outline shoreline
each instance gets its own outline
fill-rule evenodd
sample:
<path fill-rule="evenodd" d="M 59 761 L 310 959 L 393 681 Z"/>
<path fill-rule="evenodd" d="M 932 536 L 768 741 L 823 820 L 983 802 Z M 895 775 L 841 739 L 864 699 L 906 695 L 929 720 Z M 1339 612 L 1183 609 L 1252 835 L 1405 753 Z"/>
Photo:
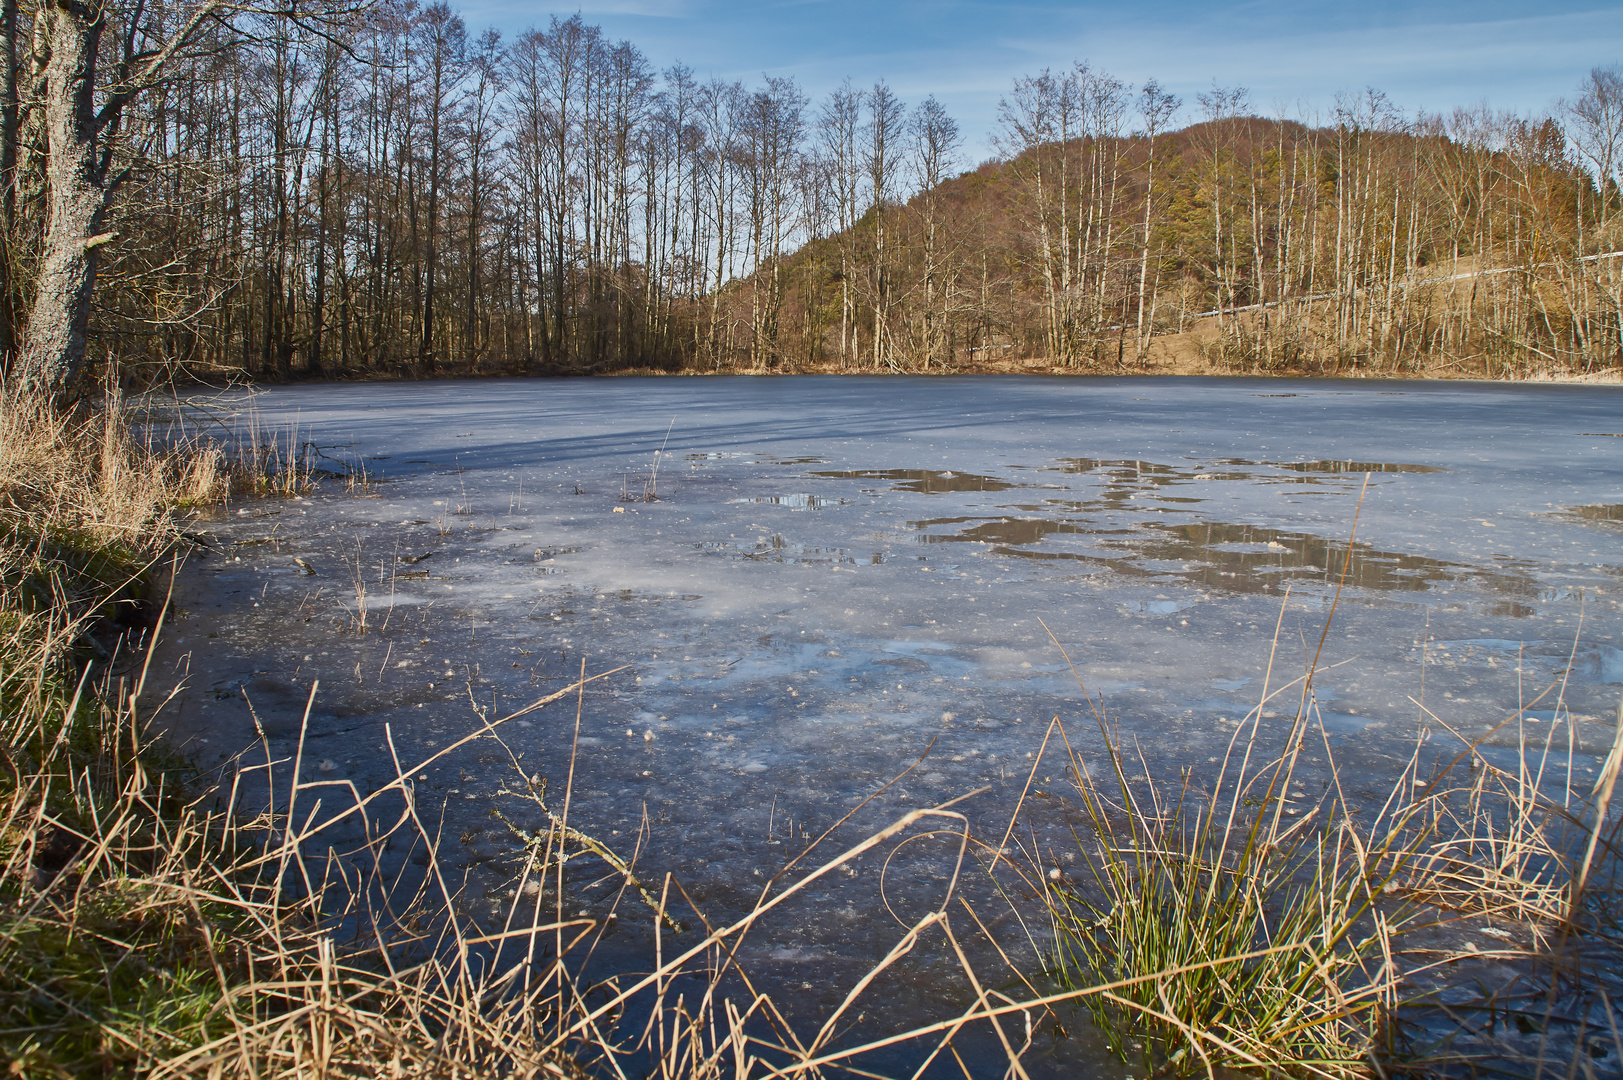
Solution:
<path fill-rule="evenodd" d="M 279 380 L 211 381 L 205 376 L 170 383 L 170 390 L 183 391 L 188 388 L 233 389 L 278 386 L 380 384 L 457 381 L 575 379 L 676 378 L 833 376 L 886 379 L 977 377 L 1045 377 L 1087 379 L 1263 379 L 1283 381 L 1301 381 L 1482 383 L 1491 385 L 1592 386 L 1623 387 L 1623 367 L 1590 373 L 1537 373 L 1517 378 L 1458 373 L 1443 369 L 1420 372 L 1373 372 L 1237 371 L 1216 367 L 1194 370 L 1166 367 L 1114 370 L 1058 367 L 1041 361 L 1010 361 L 997 364 L 909 371 L 845 367 L 828 364 L 756 369 L 729 368 L 717 370 L 637 368 L 607 371 L 585 369 L 538 371 L 494 371 L 448 370 L 417 374 L 368 373 L 364 375 Z"/>

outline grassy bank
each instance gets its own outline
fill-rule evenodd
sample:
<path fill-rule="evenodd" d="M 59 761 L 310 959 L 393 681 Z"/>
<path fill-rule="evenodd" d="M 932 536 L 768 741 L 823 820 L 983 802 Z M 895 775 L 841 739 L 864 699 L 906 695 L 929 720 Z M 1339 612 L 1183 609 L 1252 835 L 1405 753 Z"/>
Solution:
<path fill-rule="evenodd" d="M 166 579 L 199 540 L 186 532 L 190 513 L 238 498 L 299 493 L 311 482 L 294 441 L 261 432 L 228 447 L 203 439 L 150 445 L 130 429 L 130 412 L 116 398 L 68 415 L 11 397 L 0 412 L 0 1059 L 13 1076 L 34 1077 L 129 1076 L 468 1075 L 498 1070 L 524 1075 L 574 1075 L 580 1071 L 563 1043 L 534 1024 L 533 1010 L 562 1017 L 557 996 L 524 1002 L 526 1017 L 491 1015 L 457 948 L 423 936 L 449 932 L 465 962 L 469 945 L 444 905 L 413 895 L 368 939 L 354 940 L 356 895 L 306 854 L 331 822 L 307 817 L 295 827 L 292 803 L 259 815 L 235 812 L 233 776 L 207 775 L 154 737 L 164 706 L 144 701 L 148 647 L 163 627 Z M 340 944 L 333 933 L 346 918 L 352 933 Z"/>
<path fill-rule="evenodd" d="M 230 487 L 222 456 L 209 448 L 173 455 L 138 447 L 118 406 L 68 416 L 9 397 L 0 408 L 0 816 L 0 1049 L 23 1075 L 75 1075 L 161 1054 L 162 1032 L 197 1020 L 165 1012 L 189 1010 L 204 948 L 195 915 L 159 898 L 147 883 L 154 872 L 165 873 L 166 823 L 181 811 L 183 765 L 153 754 L 123 703 L 139 680 L 138 660 L 154 625 L 150 591 L 181 538 L 180 507 L 219 501 Z"/>

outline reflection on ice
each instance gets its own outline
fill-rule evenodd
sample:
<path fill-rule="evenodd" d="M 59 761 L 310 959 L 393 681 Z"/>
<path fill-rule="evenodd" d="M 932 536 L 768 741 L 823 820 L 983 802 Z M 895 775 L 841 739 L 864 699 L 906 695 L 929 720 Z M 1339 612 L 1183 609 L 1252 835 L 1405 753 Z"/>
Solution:
<path fill-rule="evenodd" d="M 1567 512 L 1583 521 L 1598 525 L 1616 525 L 1623 524 L 1623 504 L 1601 504 L 1597 505 L 1568 507 Z"/>
<path fill-rule="evenodd" d="M 1175 614 L 1190 605 L 1190 601 L 1182 601 L 1162 598 L 1154 600 L 1129 600 L 1122 604 L 1123 609 L 1138 614 L 1162 616 Z"/>
<path fill-rule="evenodd" d="M 779 563 L 802 563 L 812 565 L 879 565 L 887 560 L 887 553 L 879 551 L 859 555 L 847 549 L 810 546 L 790 541 L 779 533 L 768 537 L 759 537 L 752 541 L 736 540 L 707 542 L 699 546 L 705 553 L 726 555 L 746 559 Z"/>
<path fill-rule="evenodd" d="M 1387 463 L 1356 461 L 1326 461 L 1292 462 L 1269 462 L 1272 467 L 1303 473 L 1363 474 L 1368 473 L 1434 473 L 1447 471 L 1441 467 L 1416 464 Z"/>
<path fill-rule="evenodd" d="M 695 468 L 711 462 L 728 462 L 744 465 L 788 465 L 819 464 L 827 462 L 826 458 L 815 456 L 780 456 L 742 452 L 711 451 L 700 453 L 689 453 L 684 458 Z"/>
<path fill-rule="evenodd" d="M 786 507 L 793 510 L 818 510 L 827 505 L 841 505 L 845 500 L 831 500 L 812 494 L 787 494 L 784 495 L 759 496 L 729 500 L 733 502 L 764 504 Z"/>
<path fill-rule="evenodd" d="M 995 492 L 1021 486 L 992 477 L 967 473 L 914 469 L 869 469 L 845 471 L 818 471 L 810 474 L 819 477 L 843 479 L 882 480 L 894 481 L 891 490 L 927 493 L 956 492 Z"/>

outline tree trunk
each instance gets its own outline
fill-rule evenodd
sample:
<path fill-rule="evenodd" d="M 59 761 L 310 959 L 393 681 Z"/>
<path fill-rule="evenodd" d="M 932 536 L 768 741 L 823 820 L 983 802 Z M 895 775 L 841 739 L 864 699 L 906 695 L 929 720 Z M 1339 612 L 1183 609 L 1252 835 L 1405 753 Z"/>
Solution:
<path fill-rule="evenodd" d="M 16 355 L 19 311 L 14 266 L 18 257 L 17 175 L 19 123 L 18 68 L 16 43 L 18 0 L 0 0 L 0 375 L 8 374 Z"/>
<path fill-rule="evenodd" d="M 70 396 L 85 366 L 87 322 L 95 278 L 99 245 L 112 238 L 101 231 L 110 193 L 98 160 L 98 134 L 93 95 L 96 53 L 104 24 L 101 11 L 70 0 L 60 0 L 42 8 L 36 17 L 48 21 L 49 56 L 44 69 L 45 96 L 42 119 L 47 150 L 47 218 L 34 300 L 24 331 L 20 361 L 23 389 L 61 401 Z"/>

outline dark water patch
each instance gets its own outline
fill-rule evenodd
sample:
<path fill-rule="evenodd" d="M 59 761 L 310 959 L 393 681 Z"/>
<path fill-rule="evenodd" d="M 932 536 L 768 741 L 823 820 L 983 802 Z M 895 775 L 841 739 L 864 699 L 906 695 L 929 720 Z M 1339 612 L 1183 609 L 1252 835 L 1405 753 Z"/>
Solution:
<path fill-rule="evenodd" d="M 1341 580 L 1344 569 L 1348 586 L 1380 592 L 1418 592 L 1474 576 L 1471 568 L 1421 556 L 1378 549 L 1362 543 L 1353 543 L 1349 562 L 1347 544 L 1302 532 L 1280 530 L 1249 524 L 1202 522 L 1189 524 L 1152 523 L 1145 527 L 1161 538 L 1137 546 L 1141 558 L 1166 560 L 1199 560 L 1182 575 L 1192 581 L 1242 592 L 1277 590 L 1285 580 L 1317 579 L 1332 583 Z"/>
<path fill-rule="evenodd" d="M 1565 508 L 1564 514 L 1584 523 L 1606 527 L 1623 526 L 1623 504 L 1596 504 L 1592 505 L 1578 506 Z"/>
<path fill-rule="evenodd" d="M 701 467 L 707 464 L 724 461 L 747 465 L 789 465 L 822 464 L 827 462 L 827 458 L 813 455 L 799 456 L 781 456 L 769 454 L 722 451 L 688 453 L 685 457 L 692 467 Z"/>
<path fill-rule="evenodd" d="M 990 546 L 995 554 L 1040 561 L 1067 560 L 1095 562 L 1122 575 L 1169 577 L 1229 593 L 1277 593 L 1289 584 L 1318 581 L 1331 588 L 1344 579 L 1347 587 L 1376 593 L 1399 594 L 1425 593 L 1473 581 L 1509 598 L 1489 605 L 1494 613 L 1510 616 L 1531 614 L 1533 604 L 1546 598 L 1534 578 L 1509 568 L 1498 572 L 1354 542 L 1349 562 L 1347 543 L 1310 534 L 1250 524 L 1211 522 L 1150 522 L 1131 528 L 1099 528 L 1087 521 L 1049 518 L 972 516 L 941 518 L 910 522 L 921 543 L 977 543 Z M 1096 537 L 1081 550 L 1032 550 L 1052 537 Z M 965 526 L 952 533 L 924 532 L 950 525 Z"/>
<path fill-rule="evenodd" d="M 1272 467 L 1303 473 L 1354 474 L 1373 473 L 1403 473 L 1418 474 L 1447 472 L 1446 468 L 1418 464 L 1369 462 L 1352 460 L 1317 460 L 1304 462 L 1264 462 Z"/>
<path fill-rule="evenodd" d="M 815 471 L 809 475 L 825 478 L 892 481 L 891 490 L 924 493 L 999 491 L 1023 486 L 985 475 L 948 471 L 905 469 L 873 470 Z"/>
<path fill-rule="evenodd" d="M 1096 529 L 1081 523 L 1045 518 L 968 516 L 939 518 L 907 523 L 912 529 L 923 530 L 948 525 L 975 523 L 953 534 L 926 533 L 916 538 L 921 543 L 963 542 L 1021 546 L 1036 544 L 1053 535 L 1109 535 L 1110 531 Z M 1113 531 L 1118 535 L 1132 532 L 1124 529 Z"/>
<path fill-rule="evenodd" d="M 1500 617 L 1524 617 L 1535 613 L 1536 605 L 1546 601 L 1545 591 L 1533 577 L 1514 572 L 1503 573 L 1355 542 L 1349 551 L 1347 543 L 1302 532 L 1273 529 L 1255 525 L 1205 522 L 1192 524 L 1152 523 L 1144 527 L 1163 539 L 1136 546 L 1139 560 L 1183 561 L 1183 568 L 1169 573 L 1201 586 L 1239 593 L 1278 593 L 1287 585 L 1318 583 L 1327 591 L 1342 583 L 1354 590 L 1401 596 L 1450 592 L 1470 584 L 1489 589 L 1491 598 L 1477 603 L 1461 598 L 1466 605 Z"/>

